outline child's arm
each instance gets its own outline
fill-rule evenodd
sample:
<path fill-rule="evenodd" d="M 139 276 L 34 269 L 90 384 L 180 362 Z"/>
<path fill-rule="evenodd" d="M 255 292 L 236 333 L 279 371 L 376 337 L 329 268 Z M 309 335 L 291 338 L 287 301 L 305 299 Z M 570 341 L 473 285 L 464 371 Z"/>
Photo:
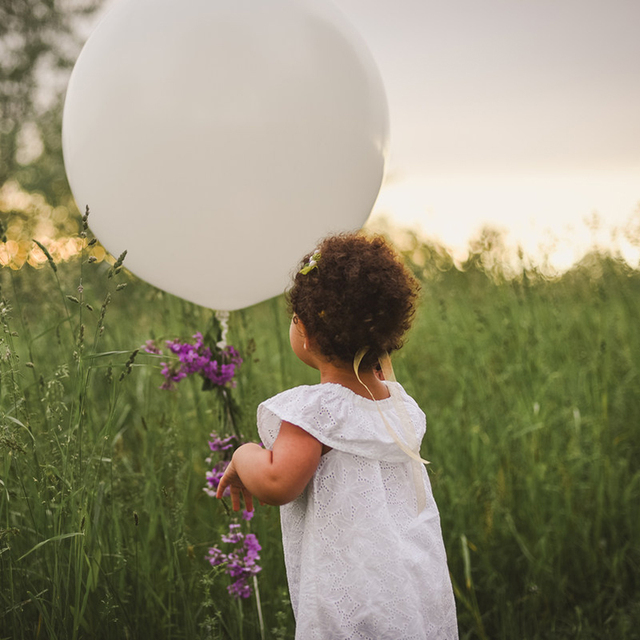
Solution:
<path fill-rule="evenodd" d="M 297 426 L 283 421 L 271 452 L 254 443 L 245 444 L 237 449 L 219 484 L 216 495 L 219 499 L 228 485 L 230 487 L 233 510 L 237 511 L 240 507 L 240 492 L 244 495 L 245 503 L 248 510 L 253 510 L 252 495 L 267 504 L 276 505 L 286 504 L 300 495 L 312 477 L 319 463 L 322 452 L 322 444 L 315 438 Z"/>

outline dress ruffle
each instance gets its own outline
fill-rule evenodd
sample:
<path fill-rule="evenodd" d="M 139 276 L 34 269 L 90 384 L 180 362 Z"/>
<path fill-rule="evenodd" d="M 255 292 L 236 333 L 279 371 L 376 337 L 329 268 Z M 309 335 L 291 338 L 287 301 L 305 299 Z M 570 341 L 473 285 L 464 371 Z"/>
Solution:
<path fill-rule="evenodd" d="M 377 460 L 392 462 L 406 462 L 407 456 L 398 446 L 387 431 L 379 411 L 383 412 L 389 424 L 404 443 L 403 429 L 392 398 L 374 401 L 358 395 L 351 390 L 336 383 L 323 383 L 317 385 L 296 387 L 285 391 L 263 402 L 258 409 L 258 430 L 263 443 L 268 449 L 272 448 L 279 431 L 281 422 L 286 421 L 301 428 L 332 449 Z M 422 410 L 397 382 L 386 382 L 391 394 L 398 394 L 405 407 L 418 442 L 423 439 L 426 429 L 426 419 Z"/>

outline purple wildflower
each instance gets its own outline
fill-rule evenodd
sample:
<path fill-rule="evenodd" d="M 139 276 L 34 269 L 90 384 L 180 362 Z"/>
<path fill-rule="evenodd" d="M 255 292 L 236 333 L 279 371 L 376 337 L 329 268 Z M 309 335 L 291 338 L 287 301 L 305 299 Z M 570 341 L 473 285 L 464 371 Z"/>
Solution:
<path fill-rule="evenodd" d="M 161 373 L 165 377 L 165 381 L 160 388 L 166 390 L 173 390 L 175 387 L 175 383 L 186 377 L 187 373 L 174 364 L 170 365 L 167 363 L 163 362 L 161 363 L 162 369 Z"/>
<path fill-rule="evenodd" d="M 209 549 L 209 561 L 212 566 L 225 565 L 225 573 L 235 579 L 228 588 L 229 595 L 237 599 L 250 597 L 252 590 L 248 583 L 249 578 L 257 574 L 262 568 L 256 563 L 260 558 L 259 553 L 261 547 L 255 534 L 245 534 L 240 531 L 240 524 L 232 523 L 229 527 L 229 535 L 222 535 L 222 542 L 237 545 L 232 551 L 225 555 L 217 546 Z"/>
<path fill-rule="evenodd" d="M 220 536 L 224 542 L 234 544 L 242 540 L 244 535 L 240 530 L 240 525 L 232 522 L 229 526 L 229 534 Z"/>
<path fill-rule="evenodd" d="M 208 442 L 212 455 L 207 458 L 206 462 L 213 465 L 211 469 L 205 473 L 206 483 L 203 489 L 210 497 L 215 497 L 219 483 L 230 461 L 224 458 L 229 458 L 238 439 L 236 435 L 221 437 L 213 431 Z M 223 459 L 214 464 L 214 454 L 220 455 Z M 222 495 L 230 496 L 230 490 L 228 487 Z"/>
<path fill-rule="evenodd" d="M 220 438 L 214 431 L 210 435 L 211 439 L 208 443 L 210 448 L 212 452 L 219 452 L 226 451 L 234 447 L 234 443 L 231 441 L 237 440 L 237 437 L 233 435 L 225 438 Z"/>
<path fill-rule="evenodd" d="M 245 580 L 241 579 L 234 582 L 227 587 L 229 594 L 233 597 L 237 599 L 241 598 L 246 599 L 250 597 L 252 592 L 250 587 Z"/>
<path fill-rule="evenodd" d="M 229 463 L 229 462 L 223 460 L 216 464 L 211 471 L 207 471 L 205 474 L 206 480 L 206 484 L 203 490 L 211 497 L 215 497 L 218 486 Z M 222 494 L 226 497 L 230 495 L 230 489 L 228 486 Z"/>
<path fill-rule="evenodd" d="M 142 348 L 145 352 L 151 354 L 160 355 L 162 352 L 153 340 L 147 340 Z"/>
<path fill-rule="evenodd" d="M 209 561 L 212 566 L 218 566 L 226 561 L 226 555 L 222 553 L 222 551 L 217 547 L 213 547 L 208 550 L 209 556 Z"/>
<path fill-rule="evenodd" d="M 245 541 L 246 559 L 251 561 L 253 563 L 260 558 L 258 552 L 262 549 L 259 543 L 255 534 L 246 534 Z"/>
<path fill-rule="evenodd" d="M 215 355 L 209 347 L 204 347 L 203 335 L 199 332 L 193 335 L 193 343 L 176 340 L 166 341 L 166 345 L 170 352 L 177 356 L 178 362 L 171 365 L 162 362 L 162 373 L 165 377 L 166 381 L 161 388 L 166 389 L 173 389 L 176 382 L 190 374 L 198 374 L 218 386 L 234 386 L 233 379 L 237 369 L 242 363 L 242 359 L 234 347 L 228 346 L 218 349 Z M 150 344 L 153 341 L 147 341 L 147 347 L 152 348 Z"/>

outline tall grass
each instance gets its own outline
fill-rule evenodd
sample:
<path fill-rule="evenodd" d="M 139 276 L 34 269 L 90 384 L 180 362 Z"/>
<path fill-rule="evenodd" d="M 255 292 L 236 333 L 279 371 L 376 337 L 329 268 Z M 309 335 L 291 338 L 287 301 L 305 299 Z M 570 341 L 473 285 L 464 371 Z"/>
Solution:
<path fill-rule="evenodd" d="M 251 637 L 256 625 L 250 603 L 241 630 L 236 603 L 228 600 L 225 576 L 215 577 L 205 559 L 207 547 L 219 542 L 220 533 L 227 531 L 228 519 L 223 508 L 203 493 L 208 434 L 225 427 L 224 411 L 214 395 L 201 393 L 196 382 L 185 381 L 177 393 L 161 391 L 158 358 L 135 352 L 147 338 L 181 336 L 206 327 L 213 314 L 139 284 L 137 292 L 123 288 L 122 275 L 107 264 L 88 264 L 85 258 L 53 269 L 3 273 L 0 422 L 0 638 L 140 638 Z M 280 567 L 282 555 L 277 549 L 266 552 L 265 562 Z M 265 598 L 272 611 L 267 621 L 274 620 L 282 595 Z"/>
<path fill-rule="evenodd" d="M 549 281 L 533 270 L 507 282 L 499 273 L 484 274 L 472 257 L 465 272 L 451 270 L 426 284 L 424 302 L 410 345 L 402 353 L 402 377 L 431 417 L 426 455 L 434 461 L 433 473 L 463 625 L 472 637 L 537 638 L 639 638 L 640 500 L 640 333 L 640 274 L 608 255 L 591 254 L 562 278 Z"/>
<path fill-rule="evenodd" d="M 439 507 L 457 599 L 461 638 L 637 638 L 640 625 L 640 466 L 640 363 L 640 274 L 608 256 L 594 255 L 561 278 L 546 281 L 534 268 L 508 280 L 476 255 L 460 271 L 443 251 L 415 240 L 406 255 L 423 282 L 423 301 L 405 348 L 395 359 L 397 376 L 427 412 L 429 426 L 424 446 Z M 135 351 L 146 340 L 189 336 L 210 324 L 214 313 L 163 293 L 106 264 L 90 264 L 85 258 L 53 268 L 1 272 L 0 415 L 0 638 L 260 638 L 255 600 L 237 603 L 227 595 L 228 577 L 206 564 L 206 551 L 228 528 L 229 517 L 221 504 L 203 494 L 208 433 L 225 429 L 225 415 L 215 393 L 202 392 L 196 381 L 183 380 L 175 392 L 160 391 L 159 358 Z M 229 340 L 246 357 L 233 392 L 241 407 L 238 429 L 246 439 L 256 439 L 255 410 L 261 400 L 291 385 L 316 382 L 315 373 L 297 361 L 288 347 L 286 311 L 281 298 L 232 314 Z M 277 509 L 261 508 L 251 524 L 263 547 L 259 579 L 267 637 L 292 638 L 293 623 L 287 600 Z"/>

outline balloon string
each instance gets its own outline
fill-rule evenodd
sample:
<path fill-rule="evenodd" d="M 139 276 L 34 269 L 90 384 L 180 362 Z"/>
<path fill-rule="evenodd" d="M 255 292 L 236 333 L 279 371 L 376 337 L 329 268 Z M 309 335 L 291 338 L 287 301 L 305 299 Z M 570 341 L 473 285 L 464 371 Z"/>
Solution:
<path fill-rule="evenodd" d="M 371 390 L 361 379 L 359 373 L 359 365 L 369 348 L 362 348 L 355 356 L 353 366 L 356 377 L 367 391 L 374 402 L 387 431 L 397 445 L 412 461 L 412 474 L 416 491 L 418 514 L 426 507 L 426 492 L 422 476 L 421 464 L 429 464 L 429 461 L 420 458 L 417 439 L 410 425 L 410 419 L 403 404 L 393 391 L 389 388 L 406 440 L 412 445 L 413 449 L 402 442 L 387 420 Z M 395 376 L 388 353 L 385 353 L 379 361 L 386 380 L 396 382 Z"/>

